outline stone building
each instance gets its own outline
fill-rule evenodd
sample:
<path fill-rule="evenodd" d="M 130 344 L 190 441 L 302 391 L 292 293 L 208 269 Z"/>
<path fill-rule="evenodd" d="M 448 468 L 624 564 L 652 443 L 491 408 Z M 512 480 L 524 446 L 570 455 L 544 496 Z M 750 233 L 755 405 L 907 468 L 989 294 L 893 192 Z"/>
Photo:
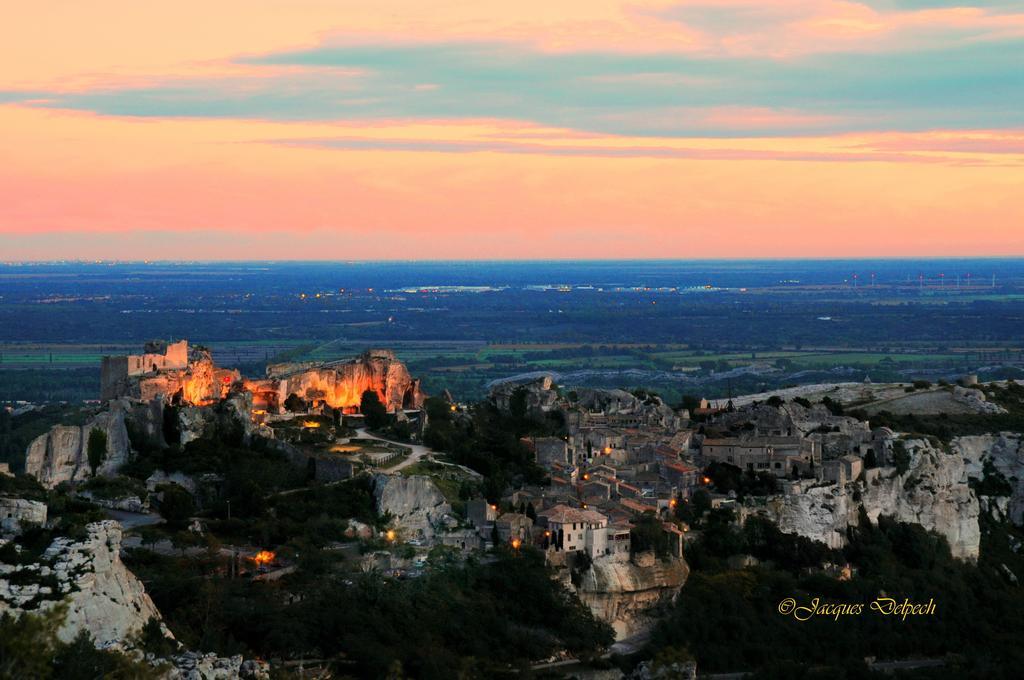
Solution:
<path fill-rule="evenodd" d="M 780 436 L 755 436 L 753 437 L 706 438 L 702 445 L 702 454 L 706 460 L 733 465 L 743 470 L 757 472 L 769 472 L 780 477 L 788 476 L 794 468 L 803 473 L 813 469 L 821 463 L 821 443 L 811 438 Z"/>
<path fill-rule="evenodd" d="M 524 543 L 530 538 L 531 532 L 534 522 L 526 515 L 519 513 L 504 513 L 495 520 L 495 526 L 502 542 L 510 542 L 514 540 L 518 540 Z"/>
<path fill-rule="evenodd" d="M 538 522 L 552 532 L 551 543 L 553 550 L 569 552 L 579 551 L 588 553 L 592 558 L 604 555 L 608 553 L 607 517 L 597 511 L 574 508 L 561 504 L 538 513 Z"/>

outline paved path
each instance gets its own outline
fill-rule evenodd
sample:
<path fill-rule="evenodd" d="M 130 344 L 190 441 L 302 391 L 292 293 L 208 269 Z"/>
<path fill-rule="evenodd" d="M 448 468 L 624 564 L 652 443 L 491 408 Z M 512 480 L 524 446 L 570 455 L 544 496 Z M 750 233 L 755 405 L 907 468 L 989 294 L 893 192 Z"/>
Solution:
<path fill-rule="evenodd" d="M 162 517 L 156 513 L 137 513 L 113 509 L 107 509 L 106 513 L 110 518 L 119 521 L 125 529 L 130 529 L 148 525 L 158 524 L 164 521 Z"/>
<path fill-rule="evenodd" d="M 403 461 L 393 466 L 386 468 L 381 468 L 381 471 L 390 473 L 397 472 L 418 462 L 422 459 L 432 460 L 433 450 L 421 444 L 414 444 L 390 440 L 371 433 L 364 429 L 358 429 L 355 438 L 371 439 L 406 448 L 411 449 L 410 455 Z"/>

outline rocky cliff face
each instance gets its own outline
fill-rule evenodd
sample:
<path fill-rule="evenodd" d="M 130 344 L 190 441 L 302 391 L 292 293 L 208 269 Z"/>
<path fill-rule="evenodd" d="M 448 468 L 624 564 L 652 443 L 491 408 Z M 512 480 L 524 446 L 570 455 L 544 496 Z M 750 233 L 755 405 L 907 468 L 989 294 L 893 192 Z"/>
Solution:
<path fill-rule="evenodd" d="M 929 441 L 913 439 L 903 441 L 910 458 L 909 468 L 902 475 L 894 468 L 880 468 L 867 471 L 863 479 L 841 486 L 821 483 L 794 488 L 791 493 L 770 499 L 761 511 L 776 523 L 782 531 L 801 535 L 837 548 L 845 544 L 846 528 L 858 524 L 861 507 L 873 523 L 882 515 L 892 516 L 899 521 L 919 524 L 946 537 L 954 556 L 970 560 L 976 559 L 980 549 L 979 500 L 968 485 L 967 468 L 962 457 L 934 447 Z"/>
<path fill-rule="evenodd" d="M 446 516 L 451 514 L 452 508 L 441 492 L 428 476 L 408 476 L 379 474 L 374 477 L 374 496 L 378 513 L 390 512 L 394 519 L 394 526 L 410 537 L 432 538 Z"/>
<path fill-rule="evenodd" d="M 549 376 L 542 376 L 527 382 L 509 381 L 496 384 L 491 387 L 490 394 L 498 409 L 507 412 L 512 408 L 513 397 L 521 396 L 525 403 L 526 411 L 534 417 L 541 417 L 546 413 L 554 409 L 558 403 L 558 394 L 554 387 L 553 379 Z"/>
<path fill-rule="evenodd" d="M 391 412 L 405 408 L 421 408 L 424 399 L 419 380 L 412 378 L 406 367 L 390 350 L 369 350 L 354 360 L 327 364 L 281 364 L 268 367 L 268 380 L 254 383 L 252 388 L 257 394 L 257 401 L 269 399 L 281 407 L 292 393 L 309 402 L 320 401 L 333 408 L 353 410 L 358 408 L 363 393 L 368 390 L 374 390 L 387 409 Z"/>
<path fill-rule="evenodd" d="M 64 538 L 57 538 L 45 552 L 38 563 L 16 566 L 0 564 L 0 612 L 9 611 L 17 616 L 24 611 L 46 611 L 66 600 L 68 606 L 67 616 L 59 632 L 61 640 L 70 641 L 82 630 L 87 631 L 99 647 L 121 646 L 152 617 L 160 619 L 160 614 L 145 591 L 143 585 L 121 562 L 119 554 L 122 536 L 121 526 L 112 520 L 88 524 L 86 537 L 80 541 Z"/>
<path fill-rule="evenodd" d="M 620 561 L 599 557 L 583 575 L 577 590 L 578 596 L 592 611 L 597 618 L 611 624 L 619 641 L 645 631 L 653 623 L 652 612 L 659 605 L 672 603 L 689 575 L 689 568 L 684 560 L 674 558 L 668 561 L 657 560 L 651 552 L 634 556 L 630 561 Z"/>
<path fill-rule="evenodd" d="M 93 475 L 87 457 L 89 435 L 94 428 L 104 432 L 107 440 L 105 458 L 95 473 L 100 476 L 111 476 L 129 459 L 130 447 L 123 412 L 114 403 L 110 411 L 101 413 L 84 426 L 55 426 L 47 433 L 33 440 L 27 450 L 25 465 L 26 474 L 33 476 L 49 489 L 65 481 L 81 481 Z"/>
<path fill-rule="evenodd" d="M 1024 437 L 1019 433 L 1004 432 L 978 436 L 966 436 L 957 438 L 952 441 L 952 450 L 963 457 L 970 477 L 981 480 L 986 476 L 985 463 L 990 462 L 997 472 L 1005 478 L 1010 485 L 1011 493 L 1009 497 L 1000 497 L 990 500 L 989 504 L 1000 509 L 998 513 L 1018 525 L 1024 524 Z"/>

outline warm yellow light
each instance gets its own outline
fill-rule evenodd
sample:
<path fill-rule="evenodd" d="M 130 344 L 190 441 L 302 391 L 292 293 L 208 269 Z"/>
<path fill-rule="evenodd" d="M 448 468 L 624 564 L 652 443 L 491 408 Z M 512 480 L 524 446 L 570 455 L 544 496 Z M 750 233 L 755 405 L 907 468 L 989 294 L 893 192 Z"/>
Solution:
<path fill-rule="evenodd" d="M 267 565 L 274 561 L 276 555 L 271 551 L 261 550 L 251 559 L 259 565 Z"/>
<path fill-rule="evenodd" d="M 393 530 L 388 530 L 385 535 L 386 535 L 386 539 L 391 542 L 393 542 L 396 538 L 396 532 Z"/>
<path fill-rule="evenodd" d="M 517 538 L 516 538 L 512 540 L 511 544 L 513 548 L 517 550 L 520 548 L 521 544 L 521 540 Z"/>
<path fill-rule="evenodd" d="M 450 406 L 450 410 L 453 412 L 455 412 L 457 410 L 457 406 L 453 404 L 453 405 Z"/>
<path fill-rule="evenodd" d="M 303 427 L 308 428 L 317 428 L 321 427 L 321 423 L 318 421 L 309 420 L 305 420 L 303 423 Z"/>

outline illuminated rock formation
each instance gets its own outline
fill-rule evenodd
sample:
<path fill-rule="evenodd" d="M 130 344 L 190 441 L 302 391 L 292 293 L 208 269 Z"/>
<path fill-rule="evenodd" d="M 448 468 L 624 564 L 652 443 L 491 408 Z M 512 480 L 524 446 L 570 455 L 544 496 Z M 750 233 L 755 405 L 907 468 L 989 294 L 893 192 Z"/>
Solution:
<path fill-rule="evenodd" d="M 369 350 L 356 359 L 322 364 L 308 363 L 277 364 L 267 367 L 267 380 L 246 382 L 245 387 L 254 393 L 254 406 L 271 410 L 281 410 L 289 396 L 293 394 L 314 406 L 323 405 L 351 412 L 357 412 L 363 392 L 374 390 L 388 411 L 392 412 L 405 408 L 421 408 L 423 401 L 419 380 L 412 378 L 404 364 L 389 350 Z"/>
<path fill-rule="evenodd" d="M 403 363 L 389 350 L 369 350 L 355 359 L 323 363 L 309 362 L 277 364 L 268 367 L 266 379 L 243 380 L 238 371 L 216 367 L 209 351 L 181 340 L 178 344 L 147 343 L 144 355 L 104 357 L 101 374 L 102 399 L 108 400 L 127 397 L 148 402 L 161 398 L 165 404 L 191 406 L 210 405 L 240 391 L 252 393 L 252 408 L 259 412 L 282 412 L 289 397 L 293 395 L 314 407 L 323 406 L 357 412 L 364 391 L 373 390 L 389 412 L 422 406 L 423 398 L 419 380 L 413 378 Z"/>
<path fill-rule="evenodd" d="M 149 401 L 162 396 L 166 403 L 178 403 L 190 405 L 206 405 L 225 397 L 234 383 L 242 378 L 237 370 L 216 368 L 208 350 L 198 346 L 189 347 L 186 339 L 170 345 L 158 342 L 146 343 L 144 354 L 103 358 L 101 369 L 101 398 L 106 400 L 127 397 Z"/>

